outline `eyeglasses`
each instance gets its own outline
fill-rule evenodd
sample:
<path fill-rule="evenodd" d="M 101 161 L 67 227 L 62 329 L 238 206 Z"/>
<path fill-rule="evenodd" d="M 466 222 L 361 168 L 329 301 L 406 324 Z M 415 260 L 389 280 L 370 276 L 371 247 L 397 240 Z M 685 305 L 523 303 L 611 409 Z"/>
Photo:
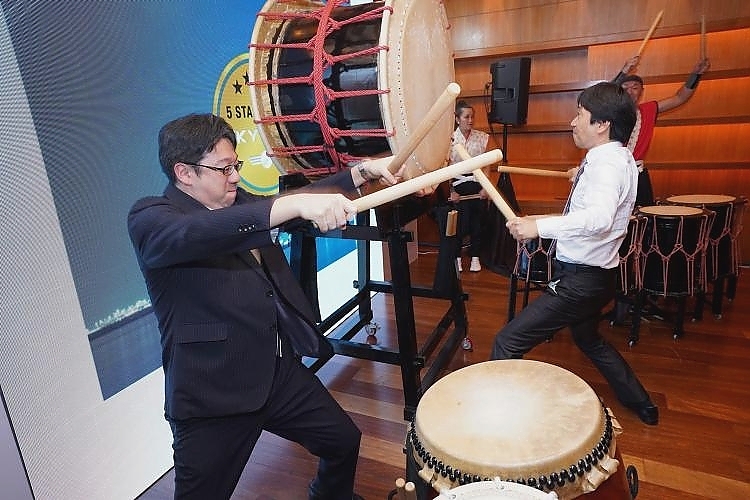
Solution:
<path fill-rule="evenodd" d="M 196 167 L 201 167 L 220 172 L 225 176 L 229 176 L 235 171 L 239 172 L 242 167 L 244 162 L 242 160 L 238 160 L 236 163 L 227 165 L 223 167 L 217 167 L 199 164 L 195 164 L 185 163 L 188 165 Z"/>

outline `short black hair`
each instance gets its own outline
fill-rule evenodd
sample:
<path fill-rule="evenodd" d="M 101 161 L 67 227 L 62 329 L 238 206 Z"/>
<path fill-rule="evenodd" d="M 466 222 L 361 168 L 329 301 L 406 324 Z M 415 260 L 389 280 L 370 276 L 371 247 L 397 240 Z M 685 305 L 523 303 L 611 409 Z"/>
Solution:
<path fill-rule="evenodd" d="M 231 126 L 221 117 L 211 114 L 190 114 L 171 121 L 164 125 L 158 133 L 159 157 L 162 170 L 171 182 L 175 181 L 174 165 L 179 162 L 196 164 L 208 153 L 212 151 L 218 142 L 222 139 L 228 139 L 236 149 L 236 135 Z"/>
<path fill-rule="evenodd" d="M 635 104 L 629 96 L 619 85 L 609 82 L 600 82 L 584 90 L 578 97 L 578 105 L 582 107 L 591 113 L 591 123 L 600 122 L 610 122 L 610 139 L 618 141 L 623 144 L 627 144 L 636 122 L 636 111 Z"/>
<path fill-rule="evenodd" d="M 642 87 L 644 84 L 643 79 L 639 76 L 636 74 L 630 74 L 621 78 L 616 82 L 621 85 L 624 83 L 632 81 L 638 82 Z"/>

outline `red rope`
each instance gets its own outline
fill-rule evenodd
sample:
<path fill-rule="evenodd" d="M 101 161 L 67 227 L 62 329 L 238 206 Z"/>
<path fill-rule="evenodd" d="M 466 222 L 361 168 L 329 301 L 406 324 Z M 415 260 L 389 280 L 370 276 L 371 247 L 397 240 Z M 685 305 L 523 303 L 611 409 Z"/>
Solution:
<path fill-rule="evenodd" d="M 312 86 L 315 99 L 315 104 L 310 114 L 303 114 L 280 116 L 258 116 L 254 121 L 259 124 L 307 121 L 314 122 L 319 126 L 323 140 L 323 145 L 274 147 L 268 156 L 287 157 L 294 155 L 318 152 L 326 152 L 333 160 L 333 172 L 341 170 L 360 158 L 344 153 L 336 152 L 334 144 L 342 137 L 391 137 L 395 133 L 382 129 L 367 129 L 345 130 L 330 126 L 327 119 L 327 106 L 332 102 L 339 99 L 387 93 L 389 90 L 370 89 L 345 91 L 332 89 L 323 84 L 323 76 L 327 69 L 342 61 L 378 53 L 389 48 L 379 45 L 366 49 L 336 56 L 324 51 L 325 39 L 331 34 L 343 26 L 382 17 L 384 10 L 392 11 L 392 7 L 380 7 L 341 21 L 330 18 L 333 10 L 342 4 L 344 0 L 331 0 L 317 11 L 298 13 L 284 13 L 266 12 L 258 14 L 269 20 L 286 21 L 298 19 L 318 19 L 318 26 L 315 34 L 307 43 L 253 43 L 249 46 L 262 50 L 293 49 L 303 49 L 313 52 L 312 72 L 307 76 L 283 78 L 272 78 L 250 81 L 249 85 L 277 85 L 304 84 Z M 309 175 L 317 175 L 331 172 L 330 168 L 311 168 L 304 171 Z M 293 3 L 280 0 L 277 3 Z"/>

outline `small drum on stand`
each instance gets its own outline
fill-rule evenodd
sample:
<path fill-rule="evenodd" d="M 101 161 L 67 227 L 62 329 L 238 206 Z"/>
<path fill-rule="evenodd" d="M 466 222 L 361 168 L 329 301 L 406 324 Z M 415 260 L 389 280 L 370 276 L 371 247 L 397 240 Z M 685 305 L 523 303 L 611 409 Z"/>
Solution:
<path fill-rule="evenodd" d="M 543 289 L 553 277 L 552 245 L 553 239 L 536 238 L 517 242 L 515 265 L 511 274 L 508 321 L 514 318 L 516 306 L 516 296 L 518 288 L 518 282 L 521 281 L 523 290 L 522 309 L 528 305 L 529 294 L 532 288 Z"/>
<path fill-rule="evenodd" d="M 588 384 L 572 373 L 555 365 L 529 360 L 515 359 L 478 363 L 450 373 L 432 385 L 421 398 L 412 424 L 407 434 L 407 475 L 413 475 L 419 498 L 427 498 L 430 487 L 441 494 L 460 492 L 464 485 L 481 484 L 465 490 L 489 488 L 494 480 L 516 483 L 546 492 L 554 492 L 560 499 L 570 499 L 588 493 L 591 499 L 631 499 L 624 469 L 617 460 L 616 436 L 620 431 L 619 425 Z"/>
<path fill-rule="evenodd" d="M 553 240 L 540 238 L 537 238 L 517 243 L 517 255 L 514 273 L 519 279 L 529 282 L 546 285 L 552 277 L 553 267 L 550 252 L 551 245 Z"/>
<path fill-rule="evenodd" d="M 642 292 L 663 297 L 678 297 L 678 311 L 675 319 L 674 338 L 682 337 L 686 297 L 705 287 L 705 261 L 708 232 L 713 216 L 713 212 L 693 207 L 666 205 L 640 207 L 636 214 L 646 218 L 646 227 L 640 254 L 640 264 Z"/>
<path fill-rule="evenodd" d="M 282 173 L 300 170 L 311 177 L 331 174 L 347 167 L 359 158 L 396 154 L 454 78 L 454 71 L 447 19 L 442 0 L 390 0 L 347 7 L 342 0 L 323 2 L 304 0 L 268 0 L 260 11 L 253 31 L 249 54 L 251 109 L 261 137 L 273 161 Z M 443 166 L 447 160 L 454 114 L 446 112 L 408 158 L 405 178 L 411 178 Z"/>
<path fill-rule="evenodd" d="M 715 317 L 721 317 L 725 278 L 738 276 L 741 257 L 738 244 L 738 228 L 741 228 L 741 218 L 746 199 L 725 195 L 682 195 L 666 198 L 667 202 L 675 205 L 696 207 L 712 211 L 716 214 L 709 231 L 706 264 L 706 275 L 709 283 L 713 284 L 713 300 L 712 309 Z M 696 305 L 695 318 L 701 320 L 703 300 Z"/>

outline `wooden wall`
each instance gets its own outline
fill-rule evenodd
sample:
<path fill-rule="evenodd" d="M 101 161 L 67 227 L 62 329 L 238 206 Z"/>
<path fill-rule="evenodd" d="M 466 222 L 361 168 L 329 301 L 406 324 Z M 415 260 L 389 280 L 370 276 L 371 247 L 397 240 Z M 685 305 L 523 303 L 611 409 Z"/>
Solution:
<path fill-rule="evenodd" d="M 499 59 L 528 56 L 532 58 L 527 125 L 509 126 L 505 153 L 510 165 L 565 169 L 578 163 L 583 153 L 573 145 L 569 123 L 575 113 L 577 94 L 592 83 L 613 78 L 627 58 L 636 54 L 644 37 L 660 10 L 664 11 L 662 20 L 644 50 L 637 72 L 645 79 L 644 100 L 665 98 L 676 93 L 700 57 L 701 15 L 705 16 L 706 44 L 712 67 L 704 76 L 693 98 L 681 107 L 661 115 L 646 161 L 658 199 L 678 194 L 725 194 L 750 197 L 750 49 L 750 3 L 746 0 L 631 0 L 623 3 L 606 0 L 444 0 L 452 34 L 457 82 L 462 86 L 461 98 L 469 100 L 477 111 L 476 127 L 492 134 L 497 147 L 502 147 L 502 124 L 487 124 L 487 87 L 491 81 L 490 64 Z M 569 185 L 566 180 L 515 175 L 512 180 L 522 208 L 530 214 L 555 205 L 568 194 Z M 743 262 L 750 263 L 750 229 L 742 235 Z"/>

